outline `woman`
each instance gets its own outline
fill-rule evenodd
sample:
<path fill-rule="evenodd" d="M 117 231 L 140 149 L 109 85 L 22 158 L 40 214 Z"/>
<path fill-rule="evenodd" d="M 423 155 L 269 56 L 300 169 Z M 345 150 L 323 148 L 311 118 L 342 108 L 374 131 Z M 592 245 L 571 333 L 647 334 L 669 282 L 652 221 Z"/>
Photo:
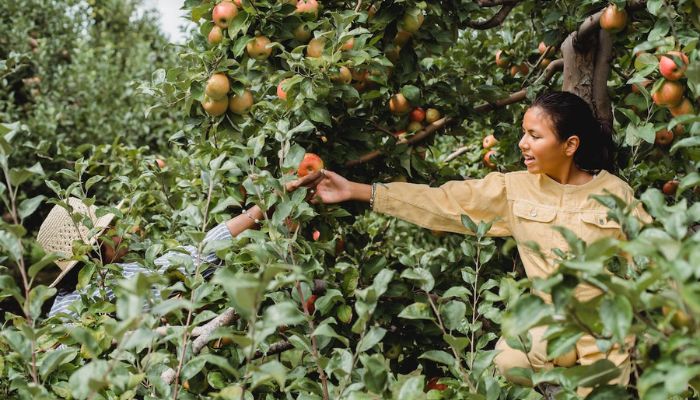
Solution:
<path fill-rule="evenodd" d="M 553 248 L 567 249 L 567 242 L 552 226 L 565 226 L 587 242 L 608 236 L 622 238 L 623 234 L 618 224 L 607 219 L 607 209 L 589 196 L 608 191 L 629 202 L 634 200 L 633 191 L 629 185 L 612 174 L 613 141 L 609 134 L 603 131 L 587 103 L 576 95 L 565 92 L 553 92 L 540 96 L 525 113 L 522 126 L 523 134 L 519 144 L 527 170 L 509 173 L 491 173 L 482 179 L 449 182 L 437 188 L 407 183 L 395 183 L 367 185 L 349 181 L 335 173 L 324 171 L 325 178 L 317 184 L 315 201 L 334 203 L 350 200 L 369 202 L 374 211 L 397 217 L 429 229 L 470 234 L 461 222 L 461 215 L 466 214 L 474 220 L 495 221 L 488 235 L 493 236 L 512 236 L 516 241 L 528 278 L 546 277 L 555 270 Z M 496 346 L 501 352 L 494 361 L 505 378 L 518 382 L 517 376 L 507 374 L 510 369 L 516 367 L 538 370 L 555 365 L 546 356 L 546 342 L 542 338 L 547 327 L 538 327 L 530 331 L 533 341 L 532 350 L 527 355 L 508 346 L 502 337 Z M 585 336 L 575 345 L 579 364 L 590 364 L 606 356 L 597 347 L 593 337 Z M 622 375 L 615 383 L 626 385 L 629 379 L 630 365 L 628 353 L 613 350 L 608 358 L 622 369 Z M 574 294 L 582 302 L 601 294 L 595 287 L 580 284 Z M 547 258 L 543 259 L 525 243 L 529 241 L 535 241 Z M 640 205 L 633 213 L 648 223 L 650 218 Z M 537 293 L 549 302 L 546 295 Z M 520 384 L 531 384 L 520 380 Z"/>

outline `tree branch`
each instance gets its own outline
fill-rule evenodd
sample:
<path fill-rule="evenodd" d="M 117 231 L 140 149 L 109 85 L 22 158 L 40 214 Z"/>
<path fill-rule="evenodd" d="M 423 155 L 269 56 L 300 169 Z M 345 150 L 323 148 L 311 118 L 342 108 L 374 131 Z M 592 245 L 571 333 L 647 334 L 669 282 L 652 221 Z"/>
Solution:
<path fill-rule="evenodd" d="M 520 1 L 518 0 L 473 0 L 481 7 L 496 7 L 496 6 L 512 4 L 516 4 Z"/>
<path fill-rule="evenodd" d="M 513 93 L 509 96 L 505 98 L 497 100 L 496 102 L 483 104 L 474 108 L 474 111 L 479 113 L 484 112 L 491 111 L 504 106 L 516 103 L 525 99 L 527 95 L 527 88 Z M 540 79 L 545 83 L 551 79 L 554 73 L 563 69 L 564 63 L 562 59 L 557 59 L 549 64 L 545 70 L 545 71 Z"/>
<path fill-rule="evenodd" d="M 606 124 L 607 132 L 612 132 L 613 120 L 611 101 L 608 91 L 607 82 L 611 70 L 613 45 L 610 33 L 604 30 L 600 30 L 597 50 L 593 74 L 592 91 L 592 97 L 591 101 L 594 109 L 595 114 L 602 124 Z"/>
<path fill-rule="evenodd" d="M 510 12 L 517 4 L 517 2 L 512 3 L 503 4 L 497 13 L 493 15 L 490 19 L 477 21 L 466 21 L 466 26 L 474 29 L 483 30 L 492 28 L 501 25 Z"/>
<path fill-rule="evenodd" d="M 590 36 L 596 33 L 600 28 L 600 17 L 603 11 L 602 9 L 586 18 L 580 25 L 573 38 L 573 45 L 578 50 L 580 46 L 584 46 Z M 626 9 L 628 11 L 637 11 L 644 8 L 646 5 L 646 0 L 632 0 L 627 2 Z"/>
<path fill-rule="evenodd" d="M 453 121 L 453 119 L 447 117 L 443 117 L 419 131 L 404 143 L 411 145 L 421 141 L 449 123 Z M 350 167 L 371 161 L 381 156 L 383 152 L 379 150 L 375 150 L 361 156 L 358 159 L 350 160 L 345 163 L 345 167 Z"/>

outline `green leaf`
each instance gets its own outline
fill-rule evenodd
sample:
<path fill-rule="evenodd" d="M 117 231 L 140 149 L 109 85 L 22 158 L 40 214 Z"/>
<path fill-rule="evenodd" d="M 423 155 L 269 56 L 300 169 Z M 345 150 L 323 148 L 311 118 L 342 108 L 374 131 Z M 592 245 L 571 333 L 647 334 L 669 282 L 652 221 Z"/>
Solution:
<path fill-rule="evenodd" d="M 429 305 L 425 303 L 416 302 L 404 308 L 398 316 L 398 317 L 408 319 L 418 319 L 433 320 L 433 314 L 431 309 Z"/>
<path fill-rule="evenodd" d="M 276 360 L 272 360 L 256 368 L 253 372 L 251 390 L 270 380 L 276 381 L 280 388 L 284 390 L 287 373 L 287 369 L 283 364 Z"/>
<path fill-rule="evenodd" d="M 443 323 L 446 329 L 450 330 L 459 328 L 465 321 L 466 306 L 463 302 L 454 300 L 440 306 L 439 310 L 441 314 Z"/>
<path fill-rule="evenodd" d="M 372 348 L 382 340 L 387 332 L 384 328 L 373 326 L 367 332 L 357 346 L 357 352 L 360 353 L 366 352 Z"/>
<path fill-rule="evenodd" d="M 27 273 L 29 277 L 33 279 L 36 275 L 48 265 L 52 265 L 54 261 L 61 258 L 54 254 L 46 254 L 38 261 L 30 266 Z"/>
<path fill-rule="evenodd" d="M 39 195 L 29 199 L 26 199 L 19 204 L 18 209 L 18 214 L 20 219 L 24 219 L 34 213 L 44 199 L 47 197 L 43 195 Z"/>
<path fill-rule="evenodd" d="M 430 350 L 425 352 L 418 357 L 420 359 L 426 359 L 434 361 L 445 365 L 449 367 L 452 367 L 456 365 L 456 361 L 454 357 L 450 354 L 444 351 L 440 350 Z"/>
<path fill-rule="evenodd" d="M 430 292 L 434 288 L 435 281 L 432 275 L 429 270 L 422 268 L 411 268 L 403 271 L 400 277 L 406 279 L 415 281 L 420 288 L 420 289 L 426 292 Z"/>
<path fill-rule="evenodd" d="M 62 365 L 71 362 L 79 352 L 75 349 L 71 348 L 64 348 L 62 349 L 57 349 L 47 353 L 46 352 L 44 357 L 40 359 L 39 372 L 42 378 L 44 379 L 55 370 Z"/>
<path fill-rule="evenodd" d="M 513 337 L 523 334 L 533 327 L 541 324 L 548 320 L 551 312 L 551 305 L 546 305 L 540 297 L 530 294 L 521 296 L 511 310 L 506 311 L 503 318 L 502 325 L 502 330 L 505 335 Z"/>
<path fill-rule="evenodd" d="M 600 309 L 600 317 L 607 333 L 612 335 L 617 342 L 622 343 L 630 328 L 633 314 L 632 305 L 626 297 L 618 295 L 612 298 L 606 298 L 601 302 Z"/>
<path fill-rule="evenodd" d="M 424 376 L 413 376 L 409 378 L 402 384 L 398 394 L 395 395 L 394 398 L 404 400 L 423 400 L 425 395 L 423 391 L 424 387 Z"/>
<path fill-rule="evenodd" d="M 694 136 L 690 137 L 681 139 L 674 143 L 670 150 L 670 154 L 674 154 L 678 149 L 683 148 L 700 146 L 700 136 Z"/>
<path fill-rule="evenodd" d="M 369 391 L 376 393 L 382 393 L 384 390 L 388 382 L 388 372 L 385 364 L 379 356 L 373 356 L 369 357 L 364 355 L 360 358 L 364 367 L 363 381 Z"/>
<path fill-rule="evenodd" d="M 228 295 L 228 297 L 237 313 L 246 319 L 250 319 L 257 307 L 257 303 L 261 294 L 261 283 L 259 278 L 253 274 L 242 272 L 237 272 L 228 268 L 218 270 L 212 281 L 222 287 Z"/>
<path fill-rule="evenodd" d="M 331 325 L 330 322 L 323 322 L 316 328 L 312 334 L 314 336 L 323 336 L 337 339 L 346 346 L 350 345 L 349 344 L 349 339 L 343 336 L 339 335 Z"/>
<path fill-rule="evenodd" d="M 619 376 L 621 372 L 610 360 L 605 359 L 601 359 L 590 365 L 575 366 L 567 369 L 563 372 L 563 376 L 570 382 L 570 386 L 574 387 L 578 386 L 583 387 L 592 387 L 604 384 Z"/>
<path fill-rule="evenodd" d="M 415 86 L 411 85 L 406 85 L 401 88 L 401 92 L 411 104 L 420 104 L 420 89 Z"/>

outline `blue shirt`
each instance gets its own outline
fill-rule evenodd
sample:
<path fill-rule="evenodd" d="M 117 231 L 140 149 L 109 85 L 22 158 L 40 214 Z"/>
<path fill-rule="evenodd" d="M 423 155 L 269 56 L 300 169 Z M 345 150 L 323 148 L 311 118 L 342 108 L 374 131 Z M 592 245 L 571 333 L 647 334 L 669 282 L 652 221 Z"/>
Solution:
<path fill-rule="evenodd" d="M 157 271 L 146 268 L 137 262 L 125 263 L 116 263 L 121 269 L 124 278 L 129 278 L 139 273 L 146 274 L 163 273 L 170 267 L 172 258 L 186 256 L 183 252 L 170 251 L 154 260 L 154 264 L 158 267 Z M 69 310 L 70 305 L 81 298 L 81 296 L 88 292 L 90 287 L 66 293 L 61 293 L 56 297 L 47 317 L 50 317 L 63 313 L 75 318 L 78 316 L 75 312 Z M 205 244 L 211 241 L 219 241 L 233 238 L 225 223 L 221 223 L 207 232 L 203 242 Z M 215 263 L 219 260 L 214 252 L 203 255 L 200 259 L 201 263 L 206 263 L 210 264 Z M 193 260 L 198 258 L 197 248 L 193 246 L 183 246 L 182 249 L 186 250 L 189 255 Z M 114 294 L 110 288 L 106 288 L 106 294 L 111 301 L 114 297 Z M 203 274 L 206 278 L 213 273 L 214 269 L 207 269 Z M 91 297 L 96 298 L 99 294 L 99 290 L 94 289 L 92 293 Z M 186 273 L 184 267 L 178 267 L 179 272 Z"/>

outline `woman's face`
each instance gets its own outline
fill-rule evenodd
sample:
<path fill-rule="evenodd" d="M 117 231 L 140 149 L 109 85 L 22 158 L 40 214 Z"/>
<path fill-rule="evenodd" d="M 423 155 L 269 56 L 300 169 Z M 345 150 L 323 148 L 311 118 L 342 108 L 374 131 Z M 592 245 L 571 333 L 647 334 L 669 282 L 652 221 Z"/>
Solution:
<path fill-rule="evenodd" d="M 568 168 L 571 162 L 578 143 L 572 148 L 570 141 L 573 138 L 577 141 L 577 137 L 569 137 L 565 142 L 560 142 L 556 134 L 551 120 L 544 110 L 538 107 L 532 107 L 528 109 L 523 118 L 523 135 L 518 145 L 525 159 L 525 164 L 529 173 L 544 173 L 551 176 L 556 176 L 561 172 L 562 168 Z"/>

